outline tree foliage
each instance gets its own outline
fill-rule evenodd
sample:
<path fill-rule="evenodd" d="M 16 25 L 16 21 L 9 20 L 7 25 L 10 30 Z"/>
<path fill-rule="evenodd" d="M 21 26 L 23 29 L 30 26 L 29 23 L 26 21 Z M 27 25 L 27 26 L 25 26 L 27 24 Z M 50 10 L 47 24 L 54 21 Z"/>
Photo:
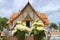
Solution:
<path fill-rule="evenodd" d="M 49 27 L 50 28 L 58 29 L 58 28 L 57 24 L 53 23 L 51 23 Z"/>
<path fill-rule="evenodd" d="M 0 30 L 2 31 L 4 26 L 4 28 L 7 28 L 8 25 L 6 23 L 8 19 L 5 17 L 4 18 L 0 17 Z"/>
<path fill-rule="evenodd" d="M 60 22 L 58 28 L 60 31 Z"/>

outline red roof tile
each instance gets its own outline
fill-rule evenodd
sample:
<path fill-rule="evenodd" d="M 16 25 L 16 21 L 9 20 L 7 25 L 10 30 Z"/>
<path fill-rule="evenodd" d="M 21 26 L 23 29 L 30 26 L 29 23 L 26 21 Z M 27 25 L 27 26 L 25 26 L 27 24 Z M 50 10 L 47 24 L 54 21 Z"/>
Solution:
<path fill-rule="evenodd" d="M 15 19 L 18 15 L 18 13 L 16 12 L 12 14 L 14 15 L 11 16 L 11 20 Z"/>
<path fill-rule="evenodd" d="M 10 18 L 11 19 L 7 21 L 7 24 L 11 25 L 13 21 L 19 14 L 16 12 L 15 13 L 14 12 Z"/>
<path fill-rule="evenodd" d="M 49 23 L 48 19 L 45 13 L 43 13 L 37 12 L 37 14 L 43 21 L 45 25 L 48 25 Z"/>
<path fill-rule="evenodd" d="M 12 23 L 9 19 L 7 23 L 9 25 L 11 25 Z"/>

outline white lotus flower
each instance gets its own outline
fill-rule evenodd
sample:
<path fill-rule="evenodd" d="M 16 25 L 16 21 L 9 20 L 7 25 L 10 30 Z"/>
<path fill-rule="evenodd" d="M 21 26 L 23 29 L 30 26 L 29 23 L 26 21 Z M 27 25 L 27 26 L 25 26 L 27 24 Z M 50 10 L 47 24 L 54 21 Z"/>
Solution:
<path fill-rule="evenodd" d="M 42 23 L 36 23 L 37 26 L 40 26 L 44 27 L 44 24 Z"/>
<path fill-rule="evenodd" d="M 46 32 L 48 32 L 48 30 L 46 29 L 42 29 Z"/>
<path fill-rule="evenodd" d="M 24 26 L 26 26 L 26 24 L 24 23 L 21 24 Z"/>
<path fill-rule="evenodd" d="M 30 28 L 26 27 L 26 30 L 30 32 Z"/>
<path fill-rule="evenodd" d="M 16 28 L 15 26 L 13 32 L 14 30 L 18 30 L 22 31 L 26 30 L 26 26 L 24 26 L 20 24 L 21 25 L 18 24 L 17 26 L 16 24 Z"/>
<path fill-rule="evenodd" d="M 32 25 L 32 27 L 35 26 L 36 22 L 35 21 Z"/>
<path fill-rule="evenodd" d="M 23 28 L 25 28 L 21 25 L 20 24 L 17 28 L 18 30 L 23 31 Z"/>
<path fill-rule="evenodd" d="M 20 24 L 21 24 L 21 21 L 18 21 L 15 23 Z"/>
<path fill-rule="evenodd" d="M 30 32 L 32 32 L 32 30 L 36 27 L 31 27 Z"/>
<path fill-rule="evenodd" d="M 42 23 L 43 22 L 39 20 L 38 22 L 35 22 L 31 25 L 33 26 L 37 26 L 35 25 L 39 26 L 37 25 L 44 26 L 44 24 Z"/>
<path fill-rule="evenodd" d="M 12 31 L 12 35 L 14 35 L 14 34 L 17 30 L 16 29 Z"/>
<path fill-rule="evenodd" d="M 43 30 L 44 27 L 37 27 L 37 30 L 40 30 L 38 31 Z"/>

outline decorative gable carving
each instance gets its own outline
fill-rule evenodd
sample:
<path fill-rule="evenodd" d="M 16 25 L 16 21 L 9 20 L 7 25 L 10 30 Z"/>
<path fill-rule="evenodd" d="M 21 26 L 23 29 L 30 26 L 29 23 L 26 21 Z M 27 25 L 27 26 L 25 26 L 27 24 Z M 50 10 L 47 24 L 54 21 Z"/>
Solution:
<path fill-rule="evenodd" d="M 24 20 L 25 21 L 33 21 L 29 14 L 30 13 L 28 13 Z"/>

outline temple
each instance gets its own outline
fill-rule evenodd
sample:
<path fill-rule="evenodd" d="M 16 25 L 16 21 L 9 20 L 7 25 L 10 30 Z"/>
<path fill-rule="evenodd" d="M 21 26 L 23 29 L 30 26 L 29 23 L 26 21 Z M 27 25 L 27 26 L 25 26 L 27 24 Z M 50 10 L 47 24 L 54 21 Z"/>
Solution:
<path fill-rule="evenodd" d="M 34 10 L 34 9 L 29 2 L 28 2 L 22 10 L 18 13 L 19 12 L 14 12 L 11 16 L 9 20 L 8 19 L 7 24 L 10 26 L 8 27 L 13 27 L 16 23 L 16 21 L 21 21 L 26 23 L 26 26 L 31 27 L 33 22 L 38 18 L 39 19 L 46 25 L 44 26 L 48 26 L 49 24 L 48 18 L 47 17 L 45 13 L 41 13 L 37 11 Z"/>

